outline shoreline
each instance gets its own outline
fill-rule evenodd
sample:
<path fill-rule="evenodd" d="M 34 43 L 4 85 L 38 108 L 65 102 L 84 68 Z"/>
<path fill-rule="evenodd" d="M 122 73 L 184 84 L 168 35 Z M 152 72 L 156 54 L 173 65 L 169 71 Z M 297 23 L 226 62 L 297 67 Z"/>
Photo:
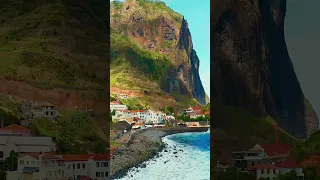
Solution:
<path fill-rule="evenodd" d="M 208 127 L 175 127 L 171 128 L 149 128 L 133 135 L 132 139 L 127 144 L 120 147 L 118 149 L 111 158 L 110 169 L 110 175 L 111 179 L 117 179 L 125 176 L 130 168 L 135 167 L 145 167 L 144 162 L 149 160 L 157 156 L 163 149 L 165 145 L 162 141 L 163 137 L 174 134 L 190 132 L 204 132 L 208 131 Z"/>

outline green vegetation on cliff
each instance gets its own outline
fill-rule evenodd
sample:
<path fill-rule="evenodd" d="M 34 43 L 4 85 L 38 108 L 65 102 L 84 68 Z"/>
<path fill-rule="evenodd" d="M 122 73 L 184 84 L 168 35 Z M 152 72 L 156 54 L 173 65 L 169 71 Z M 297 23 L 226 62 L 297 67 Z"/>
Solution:
<path fill-rule="evenodd" d="M 175 12 L 171 9 L 162 1 L 143 0 L 127 0 L 124 2 L 115 1 L 111 2 L 111 42 L 110 55 L 111 59 L 110 70 L 110 86 L 136 92 L 143 95 L 138 98 L 139 104 L 134 105 L 126 102 L 131 108 L 150 107 L 155 110 L 169 106 L 173 106 L 178 109 L 182 109 L 195 104 L 195 101 L 191 97 L 179 93 L 166 93 L 172 90 L 170 82 L 175 82 L 175 80 L 177 65 L 174 58 L 178 56 L 185 62 L 189 62 L 186 51 L 177 50 L 178 40 L 176 37 L 180 30 L 183 16 Z M 176 82 L 175 86 L 186 88 L 181 82 Z M 176 88 L 173 92 L 179 92 Z"/>

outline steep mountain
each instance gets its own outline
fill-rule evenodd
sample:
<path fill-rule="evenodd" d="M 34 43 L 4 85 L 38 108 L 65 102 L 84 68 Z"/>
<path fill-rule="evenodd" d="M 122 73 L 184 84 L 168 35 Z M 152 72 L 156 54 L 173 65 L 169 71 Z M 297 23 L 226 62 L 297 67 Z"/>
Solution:
<path fill-rule="evenodd" d="M 97 0 L 92 1 L 82 0 L 2 0 L 0 4 L 0 85 L 1 102 L 9 102 L 0 105 L 10 110 L 10 103 L 18 103 L 10 101 L 11 97 L 16 97 L 41 102 L 47 101 L 57 106 L 64 116 L 61 123 L 53 124 L 47 121 L 42 121 L 33 126 L 39 135 L 53 135 L 59 140 L 63 140 L 60 129 L 62 124 L 66 125 L 70 140 L 76 140 L 83 144 L 87 143 L 86 149 L 92 151 L 92 141 L 99 141 L 99 146 L 106 147 L 109 142 L 108 138 L 109 134 L 106 119 L 108 103 L 104 99 L 108 98 L 108 90 L 107 83 L 109 76 L 107 71 L 108 65 L 108 51 L 109 47 L 108 38 L 108 2 Z M 87 109 L 92 109 L 93 115 L 88 117 Z M 6 99 L 10 100 L 3 101 L 2 97 Z"/>
<path fill-rule="evenodd" d="M 212 97 L 216 104 L 241 108 L 257 117 L 262 117 L 269 116 L 279 124 L 281 128 L 290 134 L 298 138 L 305 139 L 316 131 L 319 123 L 318 118 L 309 101 L 305 98 L 295 73 L 293 65 L 289 57 L 284 36 L 284 23 L 286 11 L 286 0 L 234 0 L 218 1 L 216 0 L 211 2 L 212 16 L 212 27 L 211 31 L 214 46 L 212 46 L 213 60 L 214 65 L 213 72 L 213 88 Z M 220 121 L 224 121 L 223 116 L 219 119 L 216 119 L 215 125 L 219 128 Z"/>
<path fill-rule="evenodd" d="M 196 53 L 193 47 L 191 35 L 186 21 L 183 16 L 175 12 L 168 7 L 161 1 L 139 0 L 127 0 L 122 3 L 117 1 L 111 3 L 111 17 L 110 21 L 111 31 L 111 72 L 110 70 L 111 79 L 110 86 L 122 89 L 129 89 L 140 94 L 146 98 L 158 96 L 158 100 L 152 99 L 145 100 L 152 106 L 157 107 L 166 104 L 179 104 L 183 100 L 195 98 L 201 104 L 206 104 L 206 95 L 199 76 L 199 68 L 200 62 Z M 167 102 L 162 102 L 158 104 L 154 103 L 162 100 Z"/>

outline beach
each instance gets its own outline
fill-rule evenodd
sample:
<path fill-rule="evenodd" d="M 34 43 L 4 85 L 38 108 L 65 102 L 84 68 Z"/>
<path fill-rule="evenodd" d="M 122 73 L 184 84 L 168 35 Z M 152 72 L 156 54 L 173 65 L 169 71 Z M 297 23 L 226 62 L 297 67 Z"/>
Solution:
<path fill-rule="evenodd" d="M 120 147 L 117 150 L 111 158 L 111 172 L 110 170 L 111 175 L 111 179 L 117 179 L 123 177 L 131 167 L 144 166 L 146 165 L 142 163 L 158 155 L 158 153 L 166 146 L 161 140 L 161 138 L 168 135 L 173 134 L 188 132 L 205 132 L 209 129 L 207 127 L 203 128 L 195 128 L 179 127 L 177 128 L 161 128 L 157 129 L 153 128 L 149 128 L 140 132 L 135 134 L 127 144 Z"/>

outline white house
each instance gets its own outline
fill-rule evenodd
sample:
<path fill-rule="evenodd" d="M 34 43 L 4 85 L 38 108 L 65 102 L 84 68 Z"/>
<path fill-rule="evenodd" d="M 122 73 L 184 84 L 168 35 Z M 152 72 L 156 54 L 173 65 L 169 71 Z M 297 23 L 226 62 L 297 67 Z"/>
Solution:
<path fill-rule="evenodd" d="M 18 166 L 17 171 L 12 171 L 7 172 L 7 179 L 31 180 L 41 180 L 45 179 L 50 180 L 67 180 L 67 170 L 66 170 L 64 162 L 61 155 L 56 155 L 53 153 L 25 153 L 19 155 L 17 164 Z"/>
<path fill-rule="evenodd" d="M 83 176 L 87 176 L 95 180 L 109 180 L 109 162 L 110 158 L 109 154 L 88 154 L 82 155 L 71 154 L 67 155 L 63 155 L 63 159 L 64 159 L 68 174 L 67 176 L 71 179 L 74 180 L 78 177 Z"/>
<path fill-rule="evenodd" d="M 155 112 L 151 110 L 150 110 L 146 112 L 145 115 L 145 120 L 147 123 L 151 123 L 149 122 L 156 124 L 158 124 L 163 123 L 164 119 L 163 121 L 163 116 L 165 116 L 165 114 L 164 113 L 159 111 Z"/>
<path fill-rule="evenodd" d="M 6 158 L 10 156 L 10 152 L 13 151 L 20 153 L 42 152 L 55 152 L 56 150 L 56 145 L 53 141 L 52 137 L 27 137 L 19 135 L 6 135 L 4 136 L 0 136 L 0 161 L 4 161 Z"/>
<path fill-rule="evenodd" d="M 87 154 L 81 155 L 73 154 L 57 155 L 53 153 L 25 153 L 27 154 L 20 155 L 18 159 L 18 167 L 17 171 L 13 172 L 8 172 L 8 179 L 31 180 L 41 180 L 45 179 L 50 180 L 75 180 L 80 177 L 89 177 L 95 180 L 109 180 L 109 162 L 110 158 L 109 154 Z"/>
<path fill-rule="evenodd" d="M 116 96 L 120 99 L 128 99 L 129 98 L 127 94 L 119 94 Z"/>
<path fill-rule="evenodd" d="M 59 112 L 58 111 L 54 105 L 48 102 L 41 103 L 30 101 L 25 102 L 23 101 L 21 106 L 21 110 L 27 119 L 34 119 L 41 118 L 54 119 L 58 117 L 59 116 Z"/>
<path fill-rule="evenodd" d="M 122 104 L 118 101 L 112 101 L 114 102 L 110 102 L 110 111 L 117 110 L 115 111 L 120 110 L 127 110 L 128 109 L 127 106 Z"/>
<path fill-rule="evenodd" d="M 271 179 L 271 180 L 276 179 L 279 174 L 283 174 L 288 173 L 292 171 L 294 171 L 298 177 L 303 178 L 304 176 L 303 170 L 302 166 L 295 161 L 291 159 L 287 159 L 277 163 L 277 164 L 273 162 L 272 164 L 257 164 L 250 168 L 256 172 L 256 179 L 259 180 L 260 178 Z"/>

